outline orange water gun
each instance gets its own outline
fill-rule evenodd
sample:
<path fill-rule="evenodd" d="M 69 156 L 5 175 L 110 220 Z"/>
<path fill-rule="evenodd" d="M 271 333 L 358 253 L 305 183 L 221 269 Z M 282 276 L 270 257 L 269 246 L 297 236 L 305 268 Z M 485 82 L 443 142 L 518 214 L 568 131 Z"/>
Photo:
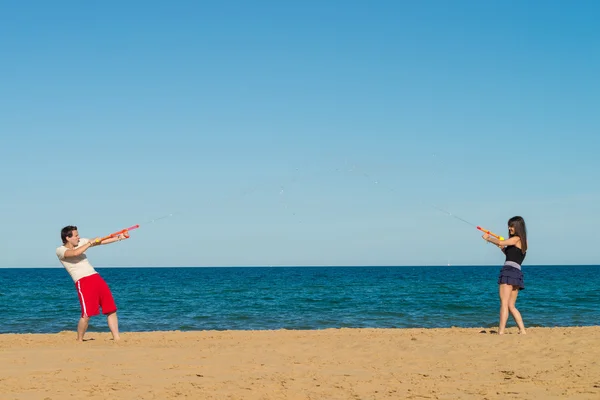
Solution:
<path fill-rule="evenodd" d="M 102 238 L 96 240 L 96 243 L 99 243 L 103 241 L 117 236 L 122 234 L 123 235 L 127 238 L 129 238 L 129 231 L 135 229 L 139 228 L 141 226 L 138 224 L 135 225 L 130 227 L 113 233 Z"/>
<path fill-rule="evenodd" d="M 476 228 L 481 231 L 490 235 L 502 241 L 505 240 L 504 237 L 498 235 L 493 233 L 490 231 L 483 228 L 479 226 L 476 227 Z"/>

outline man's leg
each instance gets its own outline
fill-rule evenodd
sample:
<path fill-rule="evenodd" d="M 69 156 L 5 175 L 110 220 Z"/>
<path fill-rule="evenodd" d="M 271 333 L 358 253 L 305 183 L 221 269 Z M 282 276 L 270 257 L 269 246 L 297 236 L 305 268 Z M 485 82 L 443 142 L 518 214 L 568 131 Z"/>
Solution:
<path fill-rule="evenodd" d="M 83 338 L 86 331 L 88 327 L 89 321 L 89 317 L 85 316 L 80 318 L 77 328 L 77 341 L 83 341 Z"/>
<path fill-rule="evenodd" d="M 107 318 L 108 326 L 112 334 L 113 338 L 113 340 L 118 341 L 120 338 L 119 333 L 118 322 L 117 313 L 116 311 L 107 315 Z"/>
<path fill-rule="evenodd" d="M 117 313 L 117 308 L 113 297 L 110 289 L 104 280 L 99 275 L 100 305 L 104 313 L 107 315 L 107 320 L 108 326 L 113 336 L 113 340 L 118 341 L 120 338 L 119 333 Z M 108 312 L 104 312 L 105 310 Z"/>

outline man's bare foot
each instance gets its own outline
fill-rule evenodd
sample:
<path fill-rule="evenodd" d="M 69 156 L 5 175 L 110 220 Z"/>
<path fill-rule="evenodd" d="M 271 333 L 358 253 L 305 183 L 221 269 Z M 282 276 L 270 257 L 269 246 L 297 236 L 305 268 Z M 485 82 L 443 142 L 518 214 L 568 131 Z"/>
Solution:
<path fill-rule="evenodd" d="M 526 331 L 524 330 L 520 331 L 517 333 L 520 334 L 525 335 L 526 333 Z"/>

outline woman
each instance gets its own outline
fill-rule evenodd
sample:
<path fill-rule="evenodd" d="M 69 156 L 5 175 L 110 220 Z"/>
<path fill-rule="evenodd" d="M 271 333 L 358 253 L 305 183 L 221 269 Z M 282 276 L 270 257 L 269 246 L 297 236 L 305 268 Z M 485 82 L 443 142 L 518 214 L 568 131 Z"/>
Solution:
<path fill-rule="evenodd" d="M 524 289 L 523 274 L 521 268 L 522 263 L 526 255 L 527 247 L 526 227 L 524 219 L 518 215 L 508 220 L 509 239 L 505 240 L 499 240 L 491 236 L 487 233 L 483 235 L 483 239 L 496 245 L 505 253 L 506 259 L 498 280 L 500 300 L 501 300 L 499 329 L 498 334 L 504 334 L 509 310 L 518 326 L 520 334 L 526 334 L 521 314 L 515 306 L 519 290 Z"/>

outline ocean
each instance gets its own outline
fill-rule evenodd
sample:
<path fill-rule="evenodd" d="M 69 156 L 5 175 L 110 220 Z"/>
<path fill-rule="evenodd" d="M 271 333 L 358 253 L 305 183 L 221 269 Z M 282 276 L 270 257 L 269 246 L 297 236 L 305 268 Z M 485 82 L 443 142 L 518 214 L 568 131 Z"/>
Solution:
<path fill-rule="evenodd" d="M 264 330 L 271 329 L 310 330 L 330 328 L 394 328 L 497 327 L 499 302 L 497 282 L 500 266 L 404 266 L 400 267 L 234 267 L 96 268 L 110 286 L 118 306 L 119 323 L 121 332 L 189 330 Z M 0 333 L 52 333 L 75 330 L 80 311 L 76 290 L 70 277 L 63 268 L 0 268 Z M 525 288 L 519 295 L 517 304 L 527 327 L 546 327 L 600 325 L 600 266 L 524 266 Z M 97 316 L 90 320 L 89 332 L 108 332 L 105 316 Z M 507 327 L 516 326 L 510 316 Z"/>

